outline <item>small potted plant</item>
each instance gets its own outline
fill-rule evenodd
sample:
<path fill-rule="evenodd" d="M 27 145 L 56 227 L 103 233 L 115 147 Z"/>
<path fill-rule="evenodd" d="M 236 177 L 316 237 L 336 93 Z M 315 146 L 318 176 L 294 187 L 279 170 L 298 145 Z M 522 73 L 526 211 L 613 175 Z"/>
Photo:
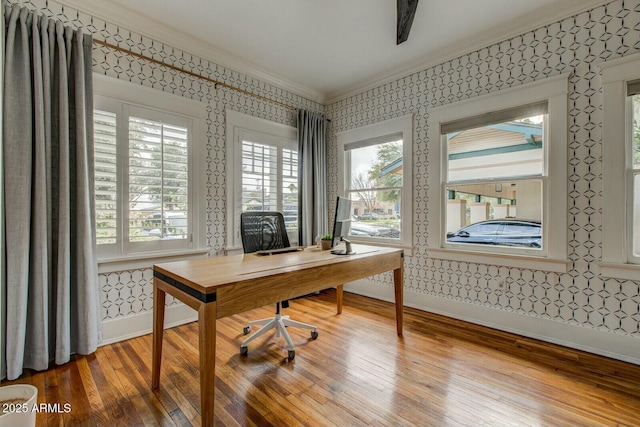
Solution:
<path fill-rule="evenodd" d="M 332 238 L 332 234 L 325 234 L 321 236 L 321 246 L 322 250 L 326 250 L 331 249 L 332 242 L 333 236 Z"/>

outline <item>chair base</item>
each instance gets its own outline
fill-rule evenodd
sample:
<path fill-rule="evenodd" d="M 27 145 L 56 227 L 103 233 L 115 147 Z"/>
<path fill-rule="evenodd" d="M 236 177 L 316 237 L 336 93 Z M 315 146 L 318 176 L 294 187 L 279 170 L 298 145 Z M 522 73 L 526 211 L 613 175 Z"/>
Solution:
<path fill-rule="evenodd" d="M 281 336 L 287 341 L 289 357 L 291 360 L 295 355 L 295 351 L 294 344 L 286 329 L 288 326 L 301 328 L 311 330 L 311 336 L 314 340 L 318 337 L 317 327 L 301 322 L 296 321 L 289 319 L 289 316 L 283 316 L 279 313 L 276 313 L 275 317 L 248 322 L 248 326 L 244 328 L 245 334 L 247 334 L 251 331 L 251 327 L 257 325 L 264 325 L 252 335 L 244 340 L 240 347 L 241 354 L 246 355 L 248 352 L 247 344 L 252 341 L 261 336 L 270 330 L 275 329 L 277 338 Z"/>

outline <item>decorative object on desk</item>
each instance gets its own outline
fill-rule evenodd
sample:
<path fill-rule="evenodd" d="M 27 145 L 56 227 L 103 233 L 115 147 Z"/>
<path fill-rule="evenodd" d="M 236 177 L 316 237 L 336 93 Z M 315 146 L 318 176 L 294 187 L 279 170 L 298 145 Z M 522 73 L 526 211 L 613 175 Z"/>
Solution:
<path fill-rule="evenodd" d="M 321 246 L 322 250 L 327 250 L 331 249 L 333 236 L 330 234 L 324 234 L 321 238 Z"/>

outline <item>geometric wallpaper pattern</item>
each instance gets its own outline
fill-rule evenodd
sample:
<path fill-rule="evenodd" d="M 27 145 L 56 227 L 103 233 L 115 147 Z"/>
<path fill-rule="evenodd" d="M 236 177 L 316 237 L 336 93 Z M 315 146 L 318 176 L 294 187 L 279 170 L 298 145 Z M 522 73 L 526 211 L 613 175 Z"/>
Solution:
<path fill-rule="evenodd" d="M 226 171 L 225 112 L 227 108 L 257 117 L 296 127 L 296 111 L 227 89 L 188 75 L 94 43 L 93 54 L 93 71 L 202 102 L 207 105 L 206 133 L 205 185 L 206 189 L 206 244 L 211 253 L 217 253 L 225 247 L 226 235 Z M 71 27 L 79 28 L 99 39 L 233 86 L 299 108 L 315 111 L 324 111 L 324 106 L 315 102 L 228 69 L 162 43 L 88 15 L 53 1 L 43 0 L 6 0 L 7 5 L 19 3 L 46 16 L 53 17 Z M 102 321 L 138 314 L 152 310 L 153 278 L 152 269 L 137 270 L 100 274 L 99 279 L 101 289 Z M 167 297 L 167 304 L 177 304 L 172 298 Z"/>
<path fill-rule="evenodd" d="M 602 218 L 602 90 L 598 63 L 640 51 L 640 1 L 618 0 L 478 50 L 326 106 L 249 77 L 51 1 L 35 0 L 24 2 L 8 0 L 7 4 L 20 3 L 74 27 L 81 27 L 100 39 L 290 105 L 326 113 L 332 120 L 328 127 L 329 199 L 331 205 L 337 190 L 337 146 L 336 133 L 411 113 L 414 117 L 413 176 L 413 256 L 405 258 L 405 288 L 410 291 L 582 326 L 640 338 L 640 281 L 605 279 L 598 275 L 596 263 L 601 260 Z M 427 258 L 429 163 L 435 160 L 429 157 L 427 132 L 430 109 L 439 106 L 564 73 L 571 73 L 569 84 L 569 110 L 567 206 L 569 271 L 565 274 Z M 226 217 L 225 112 L 227 108 L 276 122 L 295 126 L 295 111 L 235 92 L 101 46 L 94 46 L 94 71 L 204 102 L 207 106 L 206 163 L 206 243 L 213 254 L 224 248 L 226 239 Z M 100 275 L 102 319 L 107 320 L 150 311 L 152 304 L 152 271 L 139 269 Z M 391 287 L 391 275 L 383 274 L 372 279 Z M 496 288 L 493 280 L 497 275 L 505 278 L 505 288 Z M 170 298 L 166 304 L 177 303 Z"/>
<path fill-rule="evenodd" d="M 640 282 L 602 278 L 597 273 L 596 263 L 601 260 L 602 222 L 602 90 L 598 63 L 640 51 L 640 1 L 618 0 L 467 54 L 327 106 L 327 115 L 332 118 L 329 134 L 331 148 L 329 177 L 337 176 L 337 146 L 336 133 L 414 112 L 413 183 L 414 252 L 405 262 L 405 287 L 411 291 L 509 311 L 525 315 L 584 326 L 640 338 Z M 427 132 L 429 112 L 432 108 L 563 73 L 571 73 L 569 84 L 567 191 L 568 255 L 570 266 L 566 274 L 435 259 L 426 256 L 428 214 L 427 188 L 438 179 L 429 180 L 429 163 L 435 160 L 429 156 Z M 505 288 L 497 288 L 491 279 L 499 275 L 505 278 Z M 334 195 L 338 188 L 334 178 L 328 185 Z M 375 279 L 391 286 L 390 277 L 379 277 Z"/>

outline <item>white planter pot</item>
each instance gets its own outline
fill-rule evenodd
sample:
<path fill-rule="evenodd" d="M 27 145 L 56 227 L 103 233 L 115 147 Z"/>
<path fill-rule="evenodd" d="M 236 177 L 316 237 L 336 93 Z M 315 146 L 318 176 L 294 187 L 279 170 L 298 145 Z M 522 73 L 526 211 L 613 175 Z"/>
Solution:
<path fill-rule="evenodd" d="M 37 402 L 38 389 L 31 385 L 19 384 L 0 387 L 0 427 L 13 427 L 17 426 L 26 427 L 31 427 L 35 426 L 36 418 L 36 411 L 32 411 Z M 20 399 L 16 402 L 14 399 Z"/>

